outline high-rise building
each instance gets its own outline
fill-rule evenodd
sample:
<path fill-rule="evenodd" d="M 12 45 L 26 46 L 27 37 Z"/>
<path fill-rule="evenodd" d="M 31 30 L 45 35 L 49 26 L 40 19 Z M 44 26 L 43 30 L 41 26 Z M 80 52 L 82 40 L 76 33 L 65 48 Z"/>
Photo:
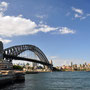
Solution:
<path fill-rule="evenodd" d="M 73 63 L 71 61 L 71 67 L 73 67 Z"/>

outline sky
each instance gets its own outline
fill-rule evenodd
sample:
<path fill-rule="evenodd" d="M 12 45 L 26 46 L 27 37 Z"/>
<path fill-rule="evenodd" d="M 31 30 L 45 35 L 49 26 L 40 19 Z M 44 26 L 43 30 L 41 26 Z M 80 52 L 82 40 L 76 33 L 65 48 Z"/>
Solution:
<path fill-rule="evenodd" d="M 40 48 L 45 54 L 49 60 L 53 60 L 54 66 L 59 66 L 65 64 L 70 64 L 71 60 L 74 63 L 81 64 L 85 62 L 90 63 L 90 38 L 90 0 L 0 0 L 0 42 L 1 40 L 4 44 L 4 48 L 6 48 L 17 45 L 28 44 L 34 45 Z"/>

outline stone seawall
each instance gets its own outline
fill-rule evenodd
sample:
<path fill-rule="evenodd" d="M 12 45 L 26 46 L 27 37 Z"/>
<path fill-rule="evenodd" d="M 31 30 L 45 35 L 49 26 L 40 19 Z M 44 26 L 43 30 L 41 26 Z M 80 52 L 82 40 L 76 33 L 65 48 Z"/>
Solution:
<path fill-rule="evenodd" d="M 25 81 L 25 76 L 24 72 L 18 71 L 17 73 L 16 71 L 14 72 L 13 70 L 11 74 L 0 74 L 0 87 L 4 87 L 4 85 L 13 84 L 13 83 Z M 5 69 L 4 72 L 6 71 L 7 72 Z"/>

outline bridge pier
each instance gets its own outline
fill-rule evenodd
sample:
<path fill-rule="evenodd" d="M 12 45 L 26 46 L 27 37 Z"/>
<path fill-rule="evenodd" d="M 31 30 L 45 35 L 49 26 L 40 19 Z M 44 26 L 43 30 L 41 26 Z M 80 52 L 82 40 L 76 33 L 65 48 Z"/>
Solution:
<path fill-rule="evenodd" d="M 33 62 L 32 61 L 32 65 L 33 69 L 37 69 L 37 63 Z"/>
<path fill-rule="evenodd" d="M 3 44 L 0 40 L 0 61 L 2 61 L 3 57 Z"/>

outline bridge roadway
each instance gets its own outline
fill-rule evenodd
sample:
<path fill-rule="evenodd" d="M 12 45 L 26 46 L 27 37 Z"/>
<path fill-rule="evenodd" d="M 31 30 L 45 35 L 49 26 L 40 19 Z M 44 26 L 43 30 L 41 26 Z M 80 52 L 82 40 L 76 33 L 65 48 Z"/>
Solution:
<path fill-rule="evenodd" d="M 3 57 L 7 59 L 11 59 L 18 60 L 26 61 L 38 63 L 49 66 L 52 66 L 50 67 L 54 66 L 52 64 L 40 61 L 37 61 L 39 60 L 29 58 L 21 57 L 13 55 L 9 55 L 3 54 Z"/>

